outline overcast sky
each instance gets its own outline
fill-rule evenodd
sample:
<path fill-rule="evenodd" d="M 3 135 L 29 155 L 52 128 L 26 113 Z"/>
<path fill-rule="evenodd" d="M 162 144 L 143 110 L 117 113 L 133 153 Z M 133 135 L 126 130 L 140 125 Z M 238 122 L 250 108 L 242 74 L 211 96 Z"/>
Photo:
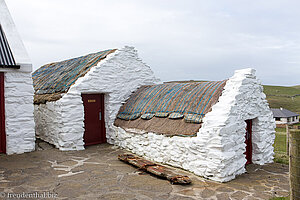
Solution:
<path fill-rule="evenodd" d="M 112 48 L 120 48 L 126 45 L 133 46 L 138 50 L 140 56 L 152 69 L 156 75 L 163 80 L 221 80 L 232 76 L 234 70 L 249 67 L 255 68 L 258 76 L 264 84 L 279 85 L 300 85 L 300 0 L 174 0 L 25 0 L 5 0 L 8 6 L 20 34 L 36 69 L 45 64 Z"/>

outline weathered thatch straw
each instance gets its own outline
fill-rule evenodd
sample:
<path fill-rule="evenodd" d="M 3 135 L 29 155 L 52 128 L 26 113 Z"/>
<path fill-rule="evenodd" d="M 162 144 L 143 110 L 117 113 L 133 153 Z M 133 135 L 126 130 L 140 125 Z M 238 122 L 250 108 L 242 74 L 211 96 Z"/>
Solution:
<path fill-rule="evenodd" d="M 42 95 L 35 94 L 34 97 L 34 103 L 37 104 L 43 104 L 47 102 L 48 101 L 55 101 L 59 100 L 62 96 L 61 97 L 62 93 L 55 93 L 53 94 L 40 94 Z"/>
<path fill-rule="evenodd" d="M 45 103 L 48 101 L 55 101 L 61 98 L 62 94 L 67 92 L 71 86 L 75 83 L 78 78 L 82 77 L 94 66 L 95 66 L 109 54 L 115 52 L 117 49 L 113 49 L 90 54 L 76 58 L 71 59 L 59 62 L 53 63 L 48 64 L 41 67 L 32 74 L 34 88 L 35 92 L 34 103 L 36 104 Z"/>
<path fill-rule="evenodd" d="M 227 81 L 212 81 L 210 82 L 166 83 L 158 85 L 148 86 L 143 86 L 134 93 L 131 96 L 121 108 L 114 125 L 125 128 L 132 128 L 169 135 L 195 135 L 201 127 L 202 118 L 210 111 L 212 106 L 217 102 Z M 154 116 L 148 117 L 151 114 L 155 114 Z"/>
<path fill-rule="evenodd" d="M 127 128 L 133 128 L 146 131 L 151 132 L 159 133 L 171 136 L 176 135 L 187 135 L 191 136 L 195 135 L 201 127 L 201 124 L 187 123 L 182 119 L 180 120 L 173 120 L 166 118 L 159 118 L 155 117 L 150 120 L 144 120 L 140 118 L 135 120 L 129 121 L 118 119 L 115 120 L 115 125 L 120 127 Z"/>

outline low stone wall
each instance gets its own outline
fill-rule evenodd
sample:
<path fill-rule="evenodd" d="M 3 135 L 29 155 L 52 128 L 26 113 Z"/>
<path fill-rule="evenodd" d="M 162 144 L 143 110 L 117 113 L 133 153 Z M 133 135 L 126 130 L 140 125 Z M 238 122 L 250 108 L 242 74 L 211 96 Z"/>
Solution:
<path fill-rule="evenodd" d="M 286 124 L 276 124 L 276 128 L 285 128 L 286 126 Z"/>
<path fill-rule="evenodd" d="M 35 121 L 36 137 L 55 145 L 58 149 L 59 147 L 59 139 L 62 128 L 63 128 L 62 122 L 61 105 L 56 102 L 48 102 L 45 104 L 34 105 L 34 117 Z"/>
<path fill-rule="evenodd" d="M 13 71 L 8 71 L 10 72 L 5 72 L 5 117 L 6 139 L 6 144 L 7 154 L 20 153 L 29 152 L 35 149 L 35 128 L 33 113 L 33 90 L 32 81 L 30 73 Z"/>
<path fill-rule="evenodd" d="M 290 124 L 289 125 L 288 124 L 289 128 L 298 129 L 300 129 L 300 125 L 296 125 Z M 286 128 L 286 124 L 276 124 L 276 128 Z"/>
<path fill-rule="evenodd" d="M 182 168 L 204 177 L 221 182 L 225 182 L 233 179 L 237 175 L 245 172 L 245 131 L 246 125 L 245 120 L 253 119 L 253 137 L 252 141 L 253 149 L 253 163 L 260 164 L 270 163 L 273 159 L 273 144 L 275 137 L 275 122 L 272 114 L 264 95 L 262 86 L 255 76 L 255 72 L 253 69 L 237 70 L 234 75 L 227 82 L 218 103 L 213 106 L 211 111 L 203 119 L 204 122 L 196 137 L 178 137 L 180 136 L 168 137 L 158 133 L 154 133 L 130 129 L 125 130 L 119 127 L 114 127 L 114 131 L 110 137 L 110 142 L 129 150 L 139 155 L 158 162 L 169 164 L 173 166 Z"/>
<path fill-rule="evenodd" d="M 293 125 L 293 129 L 300 129 L 300 125 Z"/>

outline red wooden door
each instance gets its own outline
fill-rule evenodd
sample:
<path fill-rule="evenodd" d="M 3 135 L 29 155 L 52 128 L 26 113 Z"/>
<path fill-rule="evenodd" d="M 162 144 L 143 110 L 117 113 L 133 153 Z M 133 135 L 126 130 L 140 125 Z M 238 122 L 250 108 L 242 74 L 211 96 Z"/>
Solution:
<path fill-rule="evenodd" d="M 6 153 L 6 141 L 5 124 L 5 109 L 4 92 L 4 73 L 2 72 L 0 72 L 0 153 Z"/>
<path fill-rule="evenodd" d="M 252 120 L 246 120 L 247 125 L 246 130 L 246 137 L 245 135 L 246 139 L 245 141 L 246 145 L 246 151 L 245 153 L 247 162 L 245 163 L 247 164 L 251 164 L 252 162 Z"/>
<path fill-rule="evenodd" d="M 106 134 L 105 130 L 104 113 L 104 94 L 82 94 L 82 98 L 84 106 L 84 126 L 85 124 L 84 140 L 85 146 L 90 145 L 97 144 L 106 143 Z"/>

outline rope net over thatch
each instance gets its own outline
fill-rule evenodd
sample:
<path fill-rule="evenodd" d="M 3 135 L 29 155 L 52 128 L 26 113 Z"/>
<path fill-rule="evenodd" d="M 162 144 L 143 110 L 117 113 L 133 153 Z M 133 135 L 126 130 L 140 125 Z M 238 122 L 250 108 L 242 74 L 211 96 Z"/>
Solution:
<path fill-rule="evenodd" d="M 62 94 L 67 92 L 71 86 L 75 83 L 78 78 L 82 77 L 94 66 L 95 66 L 109 54 L 115 52 L 117 49 L 112 49 L 90 54 L 76 58 L 71 59 L 59 62 L 47 64 L 43 66 L 38 69 L 32 74 L 34 90 L 35 90 L 34 103 L 36 104 L 45 103 L 48 101 L 55 101 L 61 98 Z"/>
<path fill-rule="evenodd" d="M 115 125 L 124 128 L 133 128 L 142 130 L 170 135 L 195 135 L 201 127 L 202 119 L 205 115 L 207 113 L 211 111 L 211 107 L 217 102 L 221 94 L 226 83 L 226 80 L 222 81 L 200 82 L 194 82 L 182 83 L 178 82 L 174 83 L 167 83 L 150 86 L 143 86 L 133 93 L 120 110 L 115 121 Z"/>

